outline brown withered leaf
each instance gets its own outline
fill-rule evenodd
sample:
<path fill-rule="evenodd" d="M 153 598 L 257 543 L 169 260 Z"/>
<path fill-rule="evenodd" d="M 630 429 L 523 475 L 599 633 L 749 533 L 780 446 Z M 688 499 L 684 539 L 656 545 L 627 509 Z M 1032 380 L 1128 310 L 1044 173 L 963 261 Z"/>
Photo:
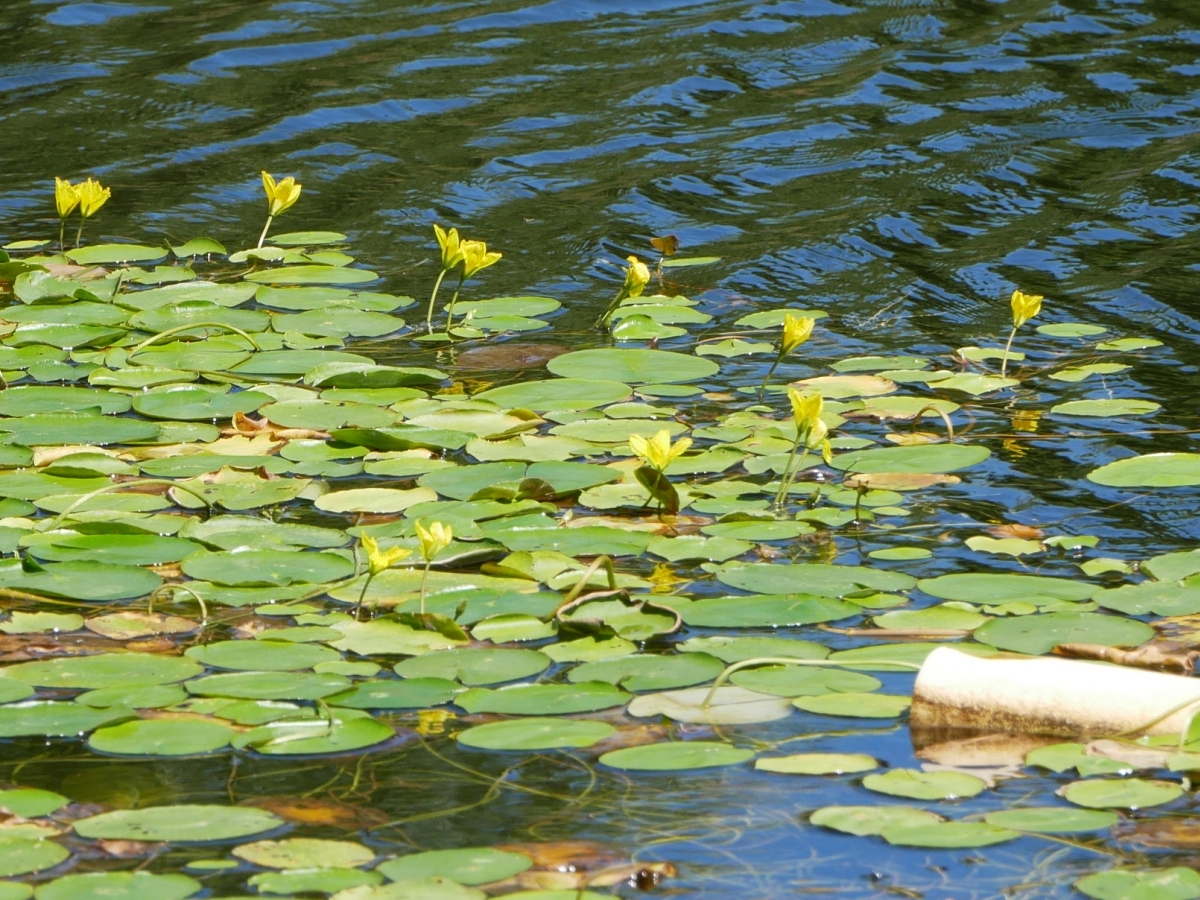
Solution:
<path fill-rule="evenodd" d="M 166 844 L 145 842 L 133 840 L 102 840 L 97 841 L 100 848 L 107 854 L 114 857 L 124 859 L 143 858 L 161 853 L 167 846 Z"/>
<path fill-rule="evenodd" d="M 144 653 L 167 653 L 177 650 L 177 646 L 171 639 L 164 637 L 156 637 L 143 640 L 129 642 L 125 646 L 127 650 Z"/>
<path fill-rule="evenodd" d="M 554 358 L 568 352 L 570 348 L 562 344 L 510 342 L 468 349 L 460 354 L 455 361 L 456 367 L 476 370 L 517 371 L 541 367 Z"/>
<path fill-rule="evenodd" d="M 1084 749 L 1087 754 L 1093 756 L 1101 756 L 1119 761 L 1137 769 L 1149 769 L 1166 768 L 1170 758 L 1176 754 L 1176 748 L 1172 747 L 1161 748 L 1140 746 L 1120 741 L 1108 739 L 1100 739 L 1089 742 Z"/>
<path fill-rule="evenodd" d="M 605 867 L 597 871 L 546 870 L 530 869 L 517 875 L 515 881 L 522 888 L 529 890 L 548 890 L 555 891 L 610 887 L 621 884 L 636 886 L 648 885 L 645 889 L 656 887 L 667 877 L 675 875 L 675 867 L 669 863 L 652 863 L 648 864 L 624 863 Z"/>
<path fill-rule="evenodd" d="M 993 526 L 986 529 L 987 533 L 997 538 L 1015 538 L 1025 540 L 1039 540 L 1044 537 L 1045 533 L 1042 529 L 1030 526 L 1013 523 Z"/>
<path fill-rule="evenodd" d="M 550 871 L 571 872 L 575 871 L 596 872 L 614 865 L 627 863 L 627 856 L 615 847 L 597 842 L 579 840 L 553 842 L 523 842 L 498 845 L 499 850 L 523 854 L 532 860 L 536 868 Z"/>
<path fill-rule="evenodd" d="M 961 479 L 955 475 L 937 474 L 877 473 L 875 474 L 860 474 L 851 476 L 845 479 L 845 485 L 850 488 L 864 486 L 873 489 L 901 491 L 918 490 L 942 484 L 958 484 Z"/>
<path fill-rule="evenodd" d="M 190 619 L 158 613 L 151 613 L 135 610 L 124 610 L 118 612 L 92 617 L 86 620 L 84 624 L 87 629 L 108 638 L 116 640 L 126 640 L 164 634 L 186 634 L 199 627 L 199 623 Z"/>
<path fill-rule="evenodd" d="M 588 749 L 590 754 L 601 755 L 618 749 L 660 742 L 667 740 L 669 735 L 669 729 L 660 724 L 634 724 L 626 727 L 622 727 L 614 734 Z"/>
<path fill-rule="evenodd" d="M 1015 734 L 989 734 L 961 740 L 955 740 L 929 745 L 915 752 L 917 758 L 942 765 L 962 767 L 986 767 L 1023 765 L 1028 753 L 1043 746 L 1054 743 L 1059 739 Z"/>
<path fill-rule="evenodd" d="M 239 805 L 257 807 L 268 811 L 293 824 L 302 825 L 336 827 L 351 831 L 382 825 L 389 821 L 388 815 L 380 809 L 364 806 L 353 806 L 334 800 L 306 797 L 255 797 L 242 801 Z"/>
<path fill-rule="evenodd" d="M 1055 654 L 1071 658 L 1100 660 L 1126 666 L 1176 672 L 1189 675 L 1193 674 L 1197 660 L 1200 659 L 1200 650 L 1177 642 L 1156 640 L 1137 648 L 1127 650 L 1095 644 L 1075 643 L 1061 644 L 1054 649 Z"/>
<path fill-rule="evenodd" d="M 313 429 L 289 428 L 276 425 L 265 418 L 255 419 L 238 411 L 232 417 L 230 426 L 221 430 L 223 436 L 233 436 L 240 435 L 249 437 L 268 436 L 273 440 L 330 440 L 331 436 L 325 432 Z"/>
<path fill-rule="evenodd" d="M 1119 841 L 1130 843 L 1145 847 L 1190 850 L 1200 850 L 1200 819 L 1192 818 L 1165 818 L 1130 821 L 1119 824 L 1114 832 Z"/>

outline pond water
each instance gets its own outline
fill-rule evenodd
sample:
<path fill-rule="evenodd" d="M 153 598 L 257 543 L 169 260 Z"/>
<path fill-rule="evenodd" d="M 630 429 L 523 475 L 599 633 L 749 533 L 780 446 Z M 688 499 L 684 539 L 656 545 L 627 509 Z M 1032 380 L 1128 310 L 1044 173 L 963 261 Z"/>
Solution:
<path fill-rule="evenodd" d="M 388 669 L 416 650 L 466 646 L 406 620 L 369 642 L 346 617 L 362 534 L 420 554 L 407 504 L 452 524 L 459 539 L 430 576 L 430 609 L 470 629 L 493 612 L 551 615 L 597 551 L 610 552 L 633 597 L 663 604 L 626 623 L 639 651 L 680 665 L 684 640 L 768 636 L 815 642 L 832 651 L 884 643 L 918 663 L 923 654 L 886 627 L 955 642 L 975 628 L 975 650 L 1048 652 L 1046 615 L 1073 617 L 1073 641 L 1136 645 L 1162 617 L 1200 614 L 1199 562 L 1136 563 L 1200 546 L 1196 458 L 1171 456 L 1178 479 L 1151 484 L 1167 463 L 1087 479 L 1100 466 L 1149 453 L 1193 451 L 1200 317 L 1192 291 L 1198 215 L 1200 15 L 1179 0 L 782 0 L 775 2 L 581 0 L 457 2 L 178 0 L 134 4 L 12 0 L 0 5 L 0 243 L 58 238 L 51 179 L 94 177 L 113 190 L 83 240 L 161 246 L 207 235 L 232 251 L 254 246 L 264 219 L 260 170 L 297 177 L 304 192 L 270 232 L 336 231 L 346 240 L 298 239 L 313 259 L 195 258 L 193 271 L 234 291 L 205 312 L 129 299 L 175 278 L 149 270 L 190 260 L 149 254 L 137 272 L 71 284 L 89 296 L 10 294 L 17 270 L 0 271 L 0 297 L 22 311 L 5 330 L 0 366 L 10 389 L 75 385 L 90 392 L 0 395 L 7 445 L 0 448 L 0 547 L 30 564 L 0 563 L 9 612 L 96 615 L 139 609 L 160 577 L 187 585 L 210 604 L 204 630 L 104 638 L 67 620 L 0 621 L 5 663 L 124 649 L 166 660 L 188 648 L 197 670 L 141 679 L 155 686 L 249 668 L 295 672 L 261 697 L 346 716 L 333 693 L 295 688 L 317 676 L 396 684 Z M 232 846 L 264 836 L 360 841 L 380 858 L 467 847 L 511 847 L 547 870 L 565 862 L 589 874 L 525 877 L 518 887 L 576 887 L 606 865 L 634 866 L 590 889 L 606 896 L 770 897 L 1070 897 L 1079 878 L 1119 867 L 1163 869 L 1196 861 L 1190 793 L 1138 812 L 1116 801 L 1117 826 L 940 850 L 842 833 L 808 821 L 819 807 L 911 805 L 957 821 L 1022 806 L 1076 809 L 1054 792 L 1082 776 L 1017 762 L 968 800 L 904 799 L 864 787 L 862 775 L 773 774 L 748 763 L 672 772 L 636 772 L 597 759 L 615 746 L 708 740 L 768 757 L 811 752 L 868 754 L 877 770 L 921 769 L 905 719 L 795 710 L 765 723 L 691 725 L 584 697 L 580 716 L 620 730 L 594 749 L 475 750 L 453 736 L 508 711 L 481 694 L 477 710 L 446 702 L 464 687 L 437 682 L 427 700 L 368 708 L 397 735 L 336 755 L 288 747 L 277 729 L 231 749 L 267 712 L 219 718 L 220 702 L 122 696 L 110 721 L 58 727 L 1 709 L 0 779 L 60 794 L 69 804 L 36 819 L 71 856 L 29 866 L 0 846 L 0 874 L 41 886 L 69 872 L 189 873 L 131 896 L 252 895 L 265 868 L 229 855 Z M 124 844 L 70 824 L 115 810 L 250 803 L 282 817 L 227 841 Z M 434 223 L 485 241 L 504 258 L 466 282 L 459 311 L 484 298 L 552 297 L 477 311 L 463 343 L 417 341 L 439 264 Z M 928 401 L 941 401 L 962 447 L 990 451 L 959 466 L 929 461 L 930 443 L 874 469 L 956 475 L 945 482 L 862 495 L 840 484 L 851 453 L 945 434 L 936 413 L 910 420 Z M 783 384 L 836 373 L 878 377 L 822 384 L 836 465 L 802 473 L 783 519 L 767 509 L 796 434 Z M 627 438 L 669 426 L 712 454 L 680 476 L 682 518 L 657 517 L 635 481 Z M 650 237 L 677 235 L 678 257 L 718 259 L 654 272 L 645 302 L 612 333 L 592 326 L 621 287 L 628 255 L 656 264 Z M 559 376 L 632 384 L 597 403 L 525 393 L 490 410 L 454 404 L 486 390 Z M 347 264 L 379 276 L 297 301 L 275 263 Z M 75 708 L 79 688 L 128 688 L 122 676 L 13 670 L 11 680 Z M 960 594 L 913 581 L 976 571 L 1060 578 L 1054 596 L 975 585 Z M 819 312 L 812 338 L 780 363 L 756 410 L 782 317 L 745 317 L 782 308 Z M 505 619 L 493 636 L 507 648 L 555 648 L 588 630 Z M 1040 314 L 1018 331 L 1007 382 L 997 380 L 1014 289 L 1046 296 Z M 368 598 L 418 612 L 420 567 L 381 574 Z M 474 683 L 573 683 L 570 656 L 501 678 L 486 662 Z M 154 744 L 116 724 L 125 708 L 189 725 Z M 277 626 L 314 653 L 276 662 L 244 647 Z M 646 549 L 652 531 L 742 540 L 700 552 Z M 828 690 L 909 695 L 914 676 L 893 670 Z M 391 368 L 375 378 L 316 368 L 342 348 Z M 750 596 L 807 593 L 803 611 L 728 612 Z M 671 351 L 637 373 L 622 355 L 544 357 L 589 348 Z M 514 498 L 525 462 L 568 460 L 610 470 L 529 470 L 545 482 Z M 107 443 L 122 457 L 55 465 L 61 445 Z M 344 900 L 478 895 L 427 883 L 408 894 L 359 888 Z M 1092 594 L 1152 577 L 1167 599 L 1097 599 Z M 532 342 L 534 359 L 472 362 L 472 351 Z M 206 514 L 259 516 L 259 530 L 204 530 Z M 713 671 L 660 678 L 634 693 L 712 682 L 721 665 Z M 228 468 L 180 467 L 156 457 L 221 452 Z M 868 567 L 824 590 L 808 564 Z M 155 609 L 198 620 L 193 594 L 178 590 Z M 140 473 L 140 503 L 93 491 Z M 11 250 L 12 259 L 61 265 L 45 245 Z M 872 617 L 949 602 L 931 617 L 873 622 Z M 198 344 L 141 345 L 179 324 Z M 570 519 L 598 530 L 563 541 L 546 534 Z M 234 389 L 172 397 L 161 386 L 193 383 Z M 1131 769 L 1104 762 L 1083 774 L 1128 782 Z M 250 604 L 304 597 L 304 609 L 256 611 Z M 130 375 L 137 354 L 176 375 Z M 1176 618 L 1158 631 L 1187 641 L 1196 623 Z M 1179 785 L 1182 775 L 1158 764 L 1137 775 Z M 491 508 L 452 506 L 495 484 Z M 245 546 L 266 554 L 249 565 L 217 552 Z M 512 451 L 530 422 L 547 443 Z M 187 729 L 225 723 L 211 748 Z M 1200 897 L 1200 876 L 1179 890 L 1143 896 Z M 407 669 L 407 675 L 455 678 L 455 668 Z M 556 713 L 549 698 L 510 711 Z M 115 437 L 96 421 L 139 423 Z M 379 326 L 396 309 L 409 328 Z"/>

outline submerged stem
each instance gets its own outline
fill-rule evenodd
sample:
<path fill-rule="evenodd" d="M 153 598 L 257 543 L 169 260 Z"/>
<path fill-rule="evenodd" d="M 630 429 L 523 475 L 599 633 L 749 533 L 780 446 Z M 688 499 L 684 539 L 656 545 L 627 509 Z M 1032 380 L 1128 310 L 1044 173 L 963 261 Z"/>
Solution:
<path fill-rule="evenodd" d="M 266 238 L 269 229 L 273 221 L 273 215 L 268 215 L 267 219 L 258 241 L 257 248 L 262 248 Z"/>

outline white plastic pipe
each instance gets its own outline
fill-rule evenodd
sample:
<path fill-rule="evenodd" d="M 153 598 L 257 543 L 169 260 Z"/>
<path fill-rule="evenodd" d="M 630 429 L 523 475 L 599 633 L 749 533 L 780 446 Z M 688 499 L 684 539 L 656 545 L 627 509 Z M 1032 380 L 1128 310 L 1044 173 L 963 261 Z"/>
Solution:
<path fill-rule="evenodd" d="M 1129 732 L 1153 735 L 1179 733 L 1200 707 L 1200 679 L 1101 663 L 1054 658 L 978 658 L 944 646 L 929 654 L 916 679 L 909 722 L 913 729 L 970 729 L 978 732 L 1039 734 L 1065 736 L 1108 735 Z"/>

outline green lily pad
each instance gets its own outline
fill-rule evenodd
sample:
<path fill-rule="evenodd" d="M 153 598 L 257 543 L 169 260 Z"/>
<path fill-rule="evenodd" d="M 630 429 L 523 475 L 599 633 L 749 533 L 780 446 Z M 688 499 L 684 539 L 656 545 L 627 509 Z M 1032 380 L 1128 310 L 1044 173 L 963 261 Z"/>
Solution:
<path fill-rule="evenodd" d="M 433 877 L 444 877 L 466 885 L 488 884 L 505 880 L 531 867 L 533 862 L 525 855 L 486 847 L 477 847 L 415 853 L 384 862 L 376 869 L 393 881 L 408 881 Z"/>
<path fill-rule="evenodd" d="M 959 849 L 983 847 L 1014 840 L 1021 836 L 1018 832 L 982 822 L 940 822 L 925 825 L 892 827 L 882 831 L 881 835 L 889 844 L 900 846 L 945 849 Z"/>
<path fill-rule="evenodd" d="M 792 704 L 803 711 L 824 715 L 858 718 L 892 718 L 902 715 L 911 704 L 911 697 L 868 693 L 830 693 L 817 696 L 806 696 L 795 699 Z"/>
<path fill-rule="evenodd" d="M 127 396 L 82 388 L 59 386 L 18 385 L 0 392 L 0 415 L 11 417 L 20 417 L 38 413 L 73 411 L 83 408 L 95 408 L 105 414 L 122 413 L 130 410 L 131 402 Z"/>
<path fill-rule="evenodd" d="M 111 243 L 86 246 L 67 252 L 66 257 L 76 265 L 89 266 L 106 265 L 116 263 L 131 263 L 157 261 L 166 257 L 169 251 L 165 248 L 134 244 L 120 244 Z"/>
<path fill-rule="evenodd" d="M 456 881 L 440 877 L 396 881 L 373 887 L 367 886 L 339 892 L 337 900 L 486 900 L 487 895 L 483 891 L 463 885 Z M 543 894 L 548 892 L 532 891 L 506 895 L 512 898 L 519 898 L 521 893 L 544 900 Z M 604 900 L 592 892 L 586 892 L 580 900 Z M 567 892 L 570 900 L 576 900 L 577 891 Z"/>
<path fill-rule="evenodd" d="M 495 713 L 519 715 L 559 715 L 600 710 L 623 705 L 631 696 L 619 688 L 604 682 L 582 682 L 575 684 L 520 684 L 497 689 L 472 688 L 456 697 L 455 703 L 471 713 Z"/>
<path fill-rule="evenodd" d="M 181 568 L 189 577 L 227 585 L 289 585 L 293 583 L 324 583 L 344 579 L 354 574 L 354 565 L 350 560 L 335 554 L 238 548 L 233 551 L 198 551 L 182 560 Z"/>
<path fill-rule="evenodd" d="M 1074 782 L 1061 789 L 1062 796 L 1070 802 L 1083 807 L 1096 809 L 1115 808 L 1136 810 L 1172 802 L 1185 794 L 1183 788 L 1178 783 L 1130 778 L 1118 779 L 1093 779 Z"/>
<path fill-rule="evenodd" d="M 190 694 L 205 697 L 223 697 L 252 700 L 316 700 L 343 692 L 352 685 L 349 679 L 335 674 L 322 674 L 287 671 L 273 672 L 236 672 L 213 675 L 188 681 L 185 686 Z"/>
<path fill-rule="evenodd" d="M 612 751 L 601 756 L 599 762 L 610 767 L 632 771 L 679 771 L 738 765 L 754 758 L 755 754 L 753 750 L 738 748 L 726 743 L 703 741 L 680 741 L 644 745 Z"/>
<path fill-rule="evenodd" d="M 8 665 L 2 670 L 5 677 L 36 686 L 59 689 L 87 689 L 157 685 L 183 681 L 199 674 L 203 669 L 197 662 L 186 658 L 115 652 L 89 656 L 63 657 Z"/>
<path fill-rule="evenodd" d="M 391 617 L 380 617 L 367 622 L 348 621 L 335 623 L 335 627 L 345 636 L 341 640 L 330 642 L 339 650 L 348 651 L 362 655 L 397 655 L 416 656 L 463 646 L 464 640 L 448 637 L 438 632 L 414 628 Z M 444 677 L 438 673 L 433 677 Z"/>
<path fill-rule="evenodd" d="M 83 618 L 75 614 L 43 613 L 26 613 L 15 610 L 8 621 L 0 623 L 0 632 L 7 634 L 21 634 L 71 632 L 78 630 L 83 626 Z"/>
<path fill-rule="evenodd" d="M 1110 828 L 1118 823 L 1118 816 L 1114 813 L 1100 810 L 1057 807 L 1025 807 L 998 811 L 987 814 L 984 820 L 989 824 L 1018 831 L 1045 834 L 1071 834 L 1091 832 Z"/>
<path fill-rule="evenodd" d="M 426 708 L 449 703 L 463 688 L 458 683 L 444 678 L 428 677 L 406 679 L 398 681 L 388 680 L 358 682 L 350 691 L 327 698 L 327 702 L 332 705 L 360 709 L 395 709 Z"/>
<path fill-rule="evenodd" d="M 37 900 L 181 900 L 201 890 L 201 883 L 190 877 L 178 874 L 154 874 L 146 872 L 91 872 L 64 876 L 37 887 Z"/>
<path fill-rule="evenodd" d="M 184 702 L 188 695 L 181 686 L 175 684 L 162 685 L 103 688 L 86 692 L 75 698 L 75 702 L 94 708 L 101 709 L 116 707 L 131 709 L 152 709 L 163 708 Z"/>
<path fill-rule="evenodd" d="M 1179 866 L 1165 869 L 1137 870 L 1115 869 L 1086 876 L 1075 883 L 1075 888 L 1082 893 L 1098 900 L 1191 900 L 1200 896 L 1200 873 L 1193 869 Z"/>
<path fill-rule="evenodd" d="M 707 682 L 716 678 L 724 668 L 722 661 L 704 653 L 690 653 L 679 655 L 635 655 L 584 663 L 568 672 L 568 679 L 573 683 L 589 681 L 601 681 L 616 685 L 632 692 L 663 690 L 685 687 Z"/>
<path fill-rule="evenodd" d="M 719 367 L 711 361 L 684 354 L 650 349 L 591 349 L 570 352 L 550 360 L 546 367 L 555 375 L 570 378 L 588 379 L 600 372 L 612 380 L 627 384 L 665 384 L 690 381 L 711 377 L 719 371 Z"/>
<path fill-rule="evenodd" d="M 1184 616 L 1200 612 L 1200 585 L 1169 582 L 1150 581 L 1097 592 L 1093 598 L 1100 606 L 1130 615 Z"/>
<path fill-rule="evenodd" d="M 632 390 L 626 383 L 610 380 L 592 380 L 584 378 L 560 378 L 526 382 L 494 388 L 475 394 L 474 399 L 490 401 L 504 409 L 525 408 L 537 413 L 552 410 L 582 410 L 605 406 L 625 400 L 631 396 Z"/>
<path fill-rule="evenodd" d="M 191 647 L 185 652 L 186 656 L 208 666 L 221 669 L 264 672 L 293 671 L 310 668 L 317 663 L 339 660 L 341 656 L 335 649 L 317 645 L 284 641 L 260 640 L 254 641 L 232 640 Z"/>
<path fill-rule="evenodd" d="M 879 793 L 921 800 L 947 800 L 973 797 L 985 790 L 987 786 L 986 782 L 972 775 L 954 771 L 939 771 L 925 772 L 913 769 L 892 769 L 884 773 L 869 775 L 864 778 L 863 787 Z"/>
<path fill-rule="evenodd" d="M 371 271 L 343 266 L 313 265 L 294 265 L 255 271 L 245 276 L 246 281 L 254 284 L 277 285 L 339 285 L 360 284 L 376 280 L 379 276 Z"/>
<path fill-rule="evenodd" d="M 864 589 L 889 592 L 908 590 L 918 582 L 904 573 L 866 567 L 813 564 L 780 565 L 767 563 L 750 564 L 731 564 L 724 567 L 717 573 L 717 579 L 728 586 L 763 594 L 784 594 L 801 592 L 828 597 L 837 597 Z"/>
<path fill-rule="evenodd" d="M 91 560 L 99 562 L 130 566 L 161 565 L 174 562 L 201 548 L 192 541 L 159 535 L 139 534 L 84 534 L 80 535 L 50 535 L 51 543 L 30 545 L 29 553 L 39 559 L 62 561 Z"/>
<path fill-rule="evenodd" d="M 836 469 L 862 474 L 896 473 L 909 474 L 943 474 L 958 471 L 981 463 L 991 455 L 989 449 L 977 445 L 955 444 L 928 444 L 921 445 L 879 448 L 852 451 L 834 456 L 831 466 Z"/>
<path fill-rule="evenodd" d="M 366 865 L 374 860 L 376 855 L 374 851 L 357 842 L 304 838 L 289 838 L 281 840 L 265 840 L 238 846 L 231 851 L 233 855 L 250 863 L 264 868 L 277 869 L 327 868 L 354 868 Z"/>
<path fill-rule="evenodd" d="M 1086 337 L 1103 333 L 1107 330 L 1100 326 L 1083 323 L 1054 323 L 1040 326 L 1036 329 L 1038 333 L 1054 337 Z"/>
<path fill-rule="evenodd" d="M 742 670 L 733 674 L 730 679 L 732 683 L 759 692 L 784 697 L 814 697 L 828 694 L 841 693 L 863 694 L 877 690 L 883 685 L 880 681 L 870 676 L 834 668 L 773 665 Z"/>
<path fill-rule="evenodd" d="M 1095 591 L 1095 586 L 1073 579 L 1011 574 L 971 573 L 946 575 L 919 581 L 917 587 L 925 593 L 938 598 L 982 605 L 997 605 L 1014 601 L 1028 602 L 1036 606 L 1056 604 L 1064 601 L 1075 602 L 1089 599 Z"/>
<path fill-rule="evenodd" d="M 689 626 L 724 628 L 773 626 L 780 627 L 807 625 L 847 618 L 861 614 L 861 607 L 836 599 L 805 594 L 769 595 L 750 597 L 732 597 L 710 598 L 679 606 L 680 615 Z"/>
<path fill-rule="evenodd" d="M 192 719 L 137 719 L 116 725 L 100 728 L 92 734 L 87 745 L 97 752 L 121 755 L 154 756 L 190 756 L 212 752 L 227 746 L 234 733 L 233 729 L 221 723 Z"/>
<path fill-rule="evenodd" d="M 149 389 L 136 395 L 133 400 L 134 409 L 142 415 L 152 418 L 186 421 L 199 421 L 228 419 L 236 413 L 249 413 L 270 402 L 272 397 L 257 391 L 230 392 L 226 387 L 169 384 Z"/>
<path fill-rule="evenodd" d="M 676 645 L 675 649 L 682 652 L 702 652 L 717 657 L 728 664 L 754 658 L 771 657 L 792 657 L 802 659 L 822 659 L 828 656 L 830 651 L 823 645 L 809 641 L 782 637 L 742 637 L 726 635 L 693 638 L 681 644 Z"/>
<path fill-rule="evenodd" d="M 902 610 L 887 613 L 873 617 L 874 624 L 879 628 L 921 631 L 926 630 L 973 630 L 988 621 L 988 617 L 972 611 L 960 609 L 944 605 L 938 605 L 919 610 Z"/>
<path fill-rule="evenodd" d="M 76 833 L 87 839 L 187 842 L 229 841 L 273 830 L 284 824 L 282 820 L 268 811 L 254 807 L 182 804 L 113 811 L 74 821 L 73 827 Z"/>
<path fill-rule="evenodd" d="M 278 720 L 237 736 L 233 742 L 236 749 L 248 748 L 265 755 L 300 755 L 346 753 L 382 743 L 396 736 L 392 729 L 360 710 L 337 708 L 331 711 L 331 719 L 306 717 L 301 719 Z"/>
<path fill-rule="evenodd" d="M 20 788 L 0 791 L 0 808 L 13 815 L 28 819 L 45 816 L 65 806 L 69 802 L 68 798 L 51 791 L 29 788 Z"/>
<path fill-rule="evenodd" d="M 62 411 L 36 414 L 0 421 L 0 430 L 7 433 L 3 436 L 4 442 L 30 446 L 58 444 L 89 444 L 100 445 L 151 440 L 159 435 L 159 427 L 156 423 L 127 418 L 119 418 L 83 412 Z"/>
<path fill-rule="evenodd" d="M 383 883 L 383 876 L 377 872 L 348 868 L 302 868 L 288 871 L 259 873 L 248 879 L 247 884 L 264 894 L 287 895 L 310 893 L 334 894 L 362 886 L 374 886 Z"/>
<path fill-rule="evenodd" d="M 1067 643 L 1084 643 L 1131 647 L 1137 646 L 1154 637 L 1154 630 L 1146 624 L 1122 617 L 1095 613 L 1053 613 L 1046 614 L 993 619 L 974 631 L 974 637 L 977 641 L 1005 650 L 1036 655 L 1048 653 L 1057 645 Z"/>
<path fill-rule="evenodd" d="M 540 750 L 588 747 L 613 735 L 616 730 L 606 723 L 581 720 L 568 720 L 549 718 L 529 718 L 517 720 L 495 722 L 471 728 L 456 735 L 457 741 L 462 745 L 478 749 L 497 750 Z"/>
<path fill-rule="evenodd" d="M 448 650 L 432 653 L 402 661 L 395 666 L 395 673 L 404 678 L 434 678 L 456 680 L 467 686 L 491 685 L 526 678 L 540 673 L 550 666 L 551 659 L 537 650 L 472 648 Z"/>
<path fill-rule="evenodd" d="M 1200 453 L 1155 453 L 1121 460 L 1102 466 L 1088 473 L 1087 479 L 1098 484 L 1111 487 L 1171 487 L 1188 486 L 1200 484 Z"/>
<path fill-rule="evenodd" d="M 1050 410 L 1051 414 L 1087 417 L 1114 417 L 1144 415 L 1155 412 L 1162 408 L 1160 404 L 1143 400 L 1114 398 L 1110 399 L 1072 401 L 1055 405 Z"/>
<path fill-rule="evenodd" d="M 919 827 L 937 824 L 944 821 L 934 813 L 907 806 L 828 806 L 817 810 L 809 817 L 812 824 L 857 836 L 878 835 L 889 829 Z"/>
<path fill-rule="evenodd" d="M 737 686 L 725 686 L 713 690 L 707 687 L 695 688 L 642 695 L 633 699 L 627 708 L 630 715 L 640 717 L 666 716 L 676 721 L 714 725 L 735 724 L 749 724 L 774 721 L 791 716 L 792 709 L 788 699 L 748 690 Z"/>
<path fill-rule="evenodd" d="M 162 583 L 161 577 L 140 567 L 82 560 L 59 563 L 49 563 L 35 571 L 26 571 L 19 562 L 0 564 L 0 586 L 54 597 L 90 601 L 107 601 L 136 598 L 148 594 Z"/>
<path fill-rule="evenodd" d="M 755 764 L 756 770 L 784 774 L 819 775 L 837 775 L 858 773 L 873 770 L 879 766 L 879 762 L 871 756 L 854 753 L 803 753 L 786 756 L 759 758 Z"/>

